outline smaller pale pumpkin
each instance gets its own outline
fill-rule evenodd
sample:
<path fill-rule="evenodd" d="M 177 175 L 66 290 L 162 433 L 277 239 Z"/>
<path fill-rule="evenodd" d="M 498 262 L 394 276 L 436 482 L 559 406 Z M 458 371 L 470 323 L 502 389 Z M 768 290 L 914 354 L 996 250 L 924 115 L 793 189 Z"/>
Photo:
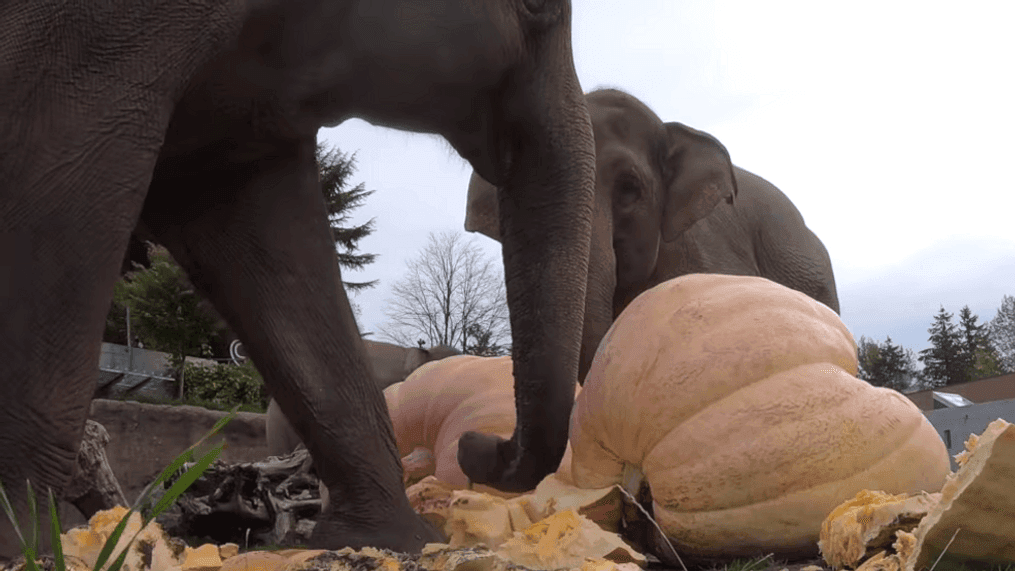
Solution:
<path fill-rule="evenodd" d="M 415 370 L 405 381 L 387 387 L 384 391 L 403 465 L 415 458 L 427 457 L 427 462 L 409 462 L 417 471 L 416 478 L 427 476 L 426 469 L 442 482 L 457 488 L 467 487 L 468 481 L 457 462 L 458 440 L 465 431 L 476 431 L 508 438 L 513 434 L 516 421 L 512 359 L 508 356 L 492 358 L 462 355 L 428 363 Z M 558 474 L 564 481 L 571 482 L 569 449 Z M 502 496 L 513 496 L 486 486 L 475 486 L 476 490 Z M 432 468 L 425 466 L 432 456 Z"/>
<path fill-rule="evenodd" d="M 898 392 L 874 387 L 857 378 L 856 348 L 851 334 L 832 310 L 807 296 L 763 278 L 698 274 L 667 281 L 641 294 L 621 314 L 600 345 L 571 418 L 572 471 L 576 485 L 596 489 L 619 483 L 632 473 L 643 473 L 652 492 L 655 519 L 680 551 L 707 557 L 753 556 L 759 554 L 815 555 L 821 523 L 831 510 L 864 488 L 902 494 L 940 490 L 950 467 L 947 452 L 937 433 L 917 407 Z"/>

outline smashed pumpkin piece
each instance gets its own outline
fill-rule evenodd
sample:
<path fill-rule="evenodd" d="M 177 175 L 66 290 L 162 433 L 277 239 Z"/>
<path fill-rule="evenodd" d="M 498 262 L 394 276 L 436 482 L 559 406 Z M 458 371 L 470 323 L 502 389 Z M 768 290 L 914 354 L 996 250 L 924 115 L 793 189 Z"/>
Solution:
<path fill-rule="evenodd" d="M 912 531 L 940 498 L 940 493 L 914 495 L 902 494 L 894 495 L 879 491 L 862 490 L 853 498 L 842 503 L 829 514 L 822 524 L 818 546 L 824 560 L 834 569 L 845 567 L 854 567 L 870 553 L 889 547 L 899 530 Z"/>
<path fill-rule="evenodd" d="M 428 476 L 408 487 L 406 493 L 412 508 L 439 529 L 444 529 L 448 518 L 451 502 L 451 497 L 456 488 L 438 480 L 433 476 Z"/>
<path fill-rule="evenodd" d="M 434 474 L 436 467 L 435 459 L 432 452 L 424 447 L 418 446 L 413 451 L 401 458 L 401 462 L 403 470 L 403 483 L 406 485 L 414 484 L 426 477 Z"/>
<path fill-rule="evenodd" d="M 856 571 L 911 571 L 928 568 L 938 560 L 969 564 L 1003 565 L 1015 563 L 1015 426 L 999 418 L 991 423 L 981 435 L 973 435 L 966 441 L 965 451 L 955 456 L 961 468 L 948 476 L 940 493 L 922 496 L 936 499 L 925 515 L 911 531 L 897 530 L 891 549 L 878 552 L 861 564 Z M 838 507 L 825 521 L 832 536 L 826 536 L 826 524 L 822 528 L 822 554 L 832 568 L 856 565 L 861 547 L 865 551 L 884 535 L 869 533 L 875 522 L 865 520 L 867 514 L 874 520 L 881 514 L 904 513 L 908 508 L 914 516 L 920 507 L 909 498 L 868 491 L 869 496 L 855 498 Z M 848 530 L 852 538 L 833 535 L 837 524 L 839 531 Z M 860 538 L 871 537 L 870 541 L 860 544 Z M 865 513 L 863 503 L 873 506 Z"/>
<path fill-rule="evenodd" d="M 204 544 L 195 548 L 187 548 L 184 561 L 182 567 L 182 571 L 217 571 L 222 565 L 222 560 L 217 546 L 212 544 Z"/>
<path fill-rule="evenodd" d="M 124 561 L 122 571 L 142 571 L 146 569 L 168 569 L 182 565 L 186 545 L 181 541 L 168 536 L 159 524 L 151 522 L 141 530 L 142 519 L 140 514 L 133 512 L 109 559 L 103 568 L 108 568 L 133 537 L 134 540 Z M 119 522 L 128 512 L 127 508 L 119 506 L 111 509 L 99 511 L 90 518 L 87 527 L 74 528 L 61 535 L 61 544 L 64 554 L 78 558 L 85 562 L 89 568 L 93 568 L 104 544 L 116 527 Z"/>
<path fill-rule="evenodd" d="M 483 493 L 464 490 L 452 492 L 445 531 L 449 538 L 448 544 L 452 547 L 468 547 L 482 544 L 494 550 L 511 536 L 515 529 L 521 527 L 520 523 L 528 520 L 512 522 L 512 513 L 505 499 Z"/>
<path fill-rule="evenodd" d="M 617 485 L 604 488 L 588 489 L 579 488 L 567 481 L 559 473 L 549 475 L 539 484 L 534 492 L 523 497 L 537 510 L 546 515 L 559 511 L 571 509 L 591 520 L 607 531 L 619 532 L 623 506 L 622 493 Z"/>
<path fill-rule="evenodd" d="M 605 559 L 618 563 L 635 563 L 643 567 L 646 563 L 646 558 L 622 541 L 618 535 L 603 530 L 592 521 L 580 515 L 571 508 L 556 513 L 532 525 L 505 542 L 497 552 L 502 557 L 520 565 L 534 569 L 580 568 L 585 563 L 586 558 Z"/>
<path fill-rule="evenodd" d="M 914 552 L 904 569 L 908 571 L 928 566 L 944 551 L 943 560 L 968 561 L 990 564 L 1015 564 L 1015 425 L 998 418 L 989 425 L 982 434 L 966 442 L 967 452 L 963 458 L 961 468 L 948 477 L 941 491 L 941 499 L 927 515 L 913 533 L 915 540 Z"/>
<path fill-rule="evenodd" d="M 236 556 L 239 554 L 239 548 L 238 544 L 234 543 L 226 543 L 219 546 L 219 554 L 223 561 Z"/>
<path fill-rule="evenodd" d="M 284 556 L 276 553 L 264 551 L 253 551 L 236 555 L 226 559 L 221 564 L 220 571 L 277 571 L 282 569 L 287 566 L 291 561 Z"/>

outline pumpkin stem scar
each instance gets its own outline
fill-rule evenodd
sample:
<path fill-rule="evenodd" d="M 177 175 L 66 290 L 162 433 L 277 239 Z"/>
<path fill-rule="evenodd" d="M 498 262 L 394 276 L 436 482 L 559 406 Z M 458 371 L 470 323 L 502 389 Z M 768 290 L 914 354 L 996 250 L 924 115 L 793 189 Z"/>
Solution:
<path fill-rule="evenodd" d="M 689 571 L 683 562 L 676 550 L 664 532 L 655 520 L 640 504 L 635 497 L 622 486 L 618 487 L 622 493 L 629 498 L 631 502 L 646 518 L 656 529 L 677 560 L 680 564 L 683 571 Z"/>
<path fill-rule="evenodd" d="M 621 487 L 631 494 L 637 494 L 645 477 L 645 475 L 640 466 L 625 463 L 623 467 L 621 479 Z"/>

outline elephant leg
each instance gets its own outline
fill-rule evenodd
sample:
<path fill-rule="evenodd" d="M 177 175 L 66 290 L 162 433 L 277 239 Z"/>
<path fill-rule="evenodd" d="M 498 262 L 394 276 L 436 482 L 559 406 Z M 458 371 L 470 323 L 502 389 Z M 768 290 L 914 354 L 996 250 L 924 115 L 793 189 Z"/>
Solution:
<path fill-rule="evenodd" d="M 291 453 L 298 447 L 301 441 L 290 423 L 281 410 L 276 400 L 272 398 L 268 405 L 266 413 L 266 434 L 268 454 L 272 456 L 283 456 Z"/>
<path fill-rule="evenodd" d="M 401 466 L 384 397 L 372 380 L 348 299 L 343 289 L 318 177 L 312 136 L 298 141 L 272 141 L 270 150 L 254 161 L 213 172 L 195 170 L 193 175 L 181 175 L 180 164 L 165 167 L 166 179 L 154 182 L 142 218 L 144 224 L 170 251 L 237 334 L 267 383 L 267 388 L 312 455 L 317 472 L 333 500 L 315 528 L 313 544 L 330 548 L 373 546 L 401 551 L 419 551 L 426 542 L 440 539 L 438 534 L 413 512 L 403 491 Z M 181 199 L 178 189 L 182 189 L 195 200 Z M 261 137 L 257 144 L 264 148 L 270 144 Z"/>
<path fill-rule="evenodd" d="M 138 215 L 161 141 L 159 124 L 131 124 L 137 136 L 112 137 L 98 146 L 89 137 L 107 128 L 108 118 L 98 111 L 89 117 L 48 116 L 47 121 L 68 128 L 26 140 L 21 148 L 8 147 L 6 139 L 0 142 L 0 368 L 0 479 L 24 527 L 27 523 L 26 479 L 39 494 L 41 510 L 45 514 L 45 492 L 51 488 L 57 497 L 70 478 L 96 385 L 104 322 L 134 221 Z M 20 553 L 17 537 L 6 517 L 0 517 L 0 559 Z M 48 544 L 48 532 L 43 533 L 43 545 Z M 124 98 L 125 105 L 133 105 L 131 98 Z"/>

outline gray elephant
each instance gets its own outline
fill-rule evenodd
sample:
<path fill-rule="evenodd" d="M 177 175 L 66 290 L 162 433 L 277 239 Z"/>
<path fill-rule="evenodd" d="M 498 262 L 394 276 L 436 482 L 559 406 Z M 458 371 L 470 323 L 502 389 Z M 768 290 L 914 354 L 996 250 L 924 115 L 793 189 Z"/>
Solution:
<path fill-rule="evenodd" d="M 691 273 L 709 273 L 762 276 L 806 294 L 840 312 L 829 254 L 817 236 L 807 228 L 800 213 L 782 192 L 764 179 L 731 164 L 727 150 L 714 137 L 678 123 L 664 123 L 643 102 L 619 90 L 605 89 L 588 93 L 587 102 L 593 123 L 597 157 L 597 179 L 579 381 L 583 380 L 600 341 L 613 321 L 638 294 L 668 279 Z M 500 240 L 496 188 L 474 173 L 470 182 L 465 229 Z"/>
<path fill-rule="evenodd" d="M 426 363 L 462 353 L 450 346 L 440 345 L 425 349 L 417 347 L 403 347 L 388 343 L 364 339 L 363 343 L 367 359 L 373 372 L 373 377 L 380 389 L 404 380 L 415 370 Z M 302 442 L 275 400 L 270 399 L 266 415 L 266 431 L 268 451 L 269 455 L 278 456 L 290 453 Z"/>
<path fill-rule="evenodd" d="M 373 379 L 341 280 L 318 178 L 315 151 L 317 131 L 355 116 L 379 125 L 442 135 L 483 177 L 504 188 L 500 212 L 518 402 L 518 428 L 509 441 L 473 433 L 460 442 L 462 467 L 474 481 L 513 490 L 530 488 L 558 465 L 564 451 L 578 365 L 595 164 L 591 126 L 572 59 L 569 0 L 516 0 L 413 2 L 405 0 L 212 1 L 206 0 L 47 2 L 9 0 L 0 6 L 0 252 L 0 477 L 24 522 L 27 518 L 25 479 L 58 495 L 70 476 L 95 386 L 103 324 L 131 233 L 164 245 L 238 336 L 309 451 L 333 502 L 315 526 L 312 545 L 330 548 L 371 546 L 409 552 L 442 537 L 413 511 L 403 490 L 400 463 L 383 395 Z M 6 518 L 0 517 L 0 558 L 18 552 L 16 537 Z"/>

